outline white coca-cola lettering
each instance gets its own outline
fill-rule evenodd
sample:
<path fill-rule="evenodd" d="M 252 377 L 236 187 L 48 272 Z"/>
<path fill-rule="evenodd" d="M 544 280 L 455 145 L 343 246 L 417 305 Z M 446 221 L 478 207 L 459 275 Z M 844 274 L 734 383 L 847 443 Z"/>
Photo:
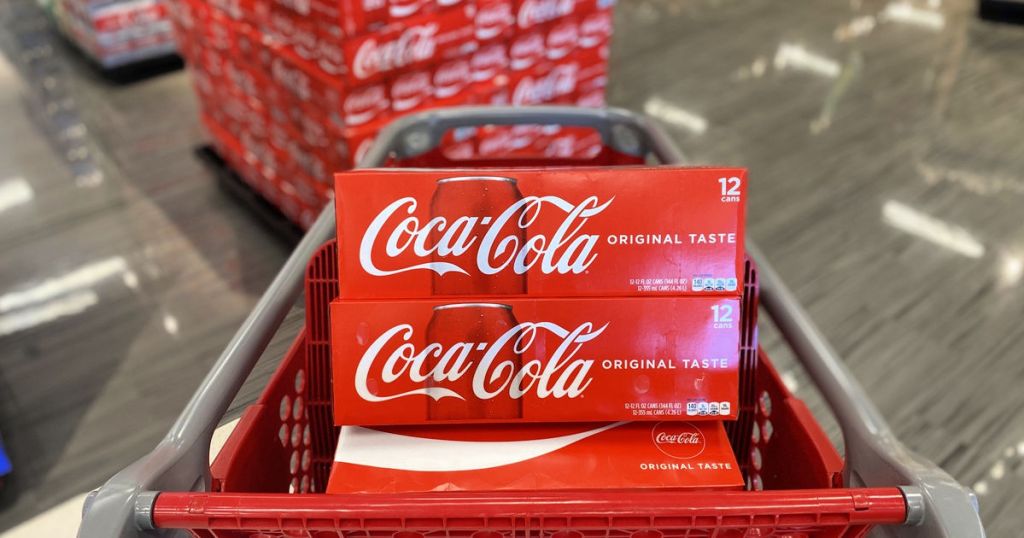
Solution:
<path fill-rule="evenodd" d="M 366 79 L 380 73 L 386 73 L 405 66 L 431 59 L 435 55 L 437 43 L 435 39 L 438 29 L 438 23 L 430 23 L 419 26 L 415 26 L 405 29 L 399 37 L 393 40 L 378 44 L 377 38 L 369 38 L 359 46 L 353 60 L 353 74 L 360 79 Z"/>
<path fill-rule="evenodd" d="M 324 177 L 325 171 L 324 165 L 317 157 L 301 148 L 297 143 L 291 142 L 288 146 L 288 151 L 292 161 L 297 164 L 311 176 L 315 178 L 320 178 Z"/>
<path fill-rule="evenodd" d="M 444 147 L 444 153 L 446 157 L 455 160 L 467 160 L 473 158 L 475 154 L 475 149 L 471 142 L 463 142 Z"/>
<path fill-rule="evenodd" d="M 578 26 L 572 22 L 568 22 L 554 27 L 550 31 L 547 37 L 546 43 L 547 55 L 548 59 L 555 60 L 563 58 L 569 54 L 574 48 L 578 39 Z"/>
<path fill-rule="evenodd" d="M 279 57 L 275 57 L 272 62 L 271 69 L 273 79 L 288 89 L 303 101 L 307 101 L 311 99 L 312 92 L 309 78 L 298 69 L 290 66 Z"/>
<path fill-rule="evenodd" d="M 410 110 L 420 105 L 427 97 L 433 93 L 429 73 L 421 71 L 400 75 L 392 84 L 391 90 L 392 106 L 395 111 L 405 111 Z"/>
<path fill-rule="evenodd" d="M 295 30 L 292 40 L 293 45 L 296 52 L 299 56 L 305 59 L 311 59 L 317 47 L 317 34 L 310 28 L 298 26 Z"/>
<path fill-rule="evenodd" d="M 520 7 L 517 18 L 517 23 L 520 28 L 524 29 L 568 15 L 572 13 L 574 9 L 576 0 L 525 0 Z"/>
<path fill-rule="evenodd" d="M 404 18 L 415 14 L 430 1 L 428 0 L 390 0 L 389 7 L 389 15 L 394 18 Z"/>
<path fill-rule="evenodd" d="M 603 108 L 606 104 L 604 89 L 598 89 L 582 95 L 577 99 L 577 106 L 592 108 Z"/>
<path fill-rule="evenodd" d="M 375 85 L 350 94 L 345 100 L 343 106 L 343 110 L 345 115 L 344 120 L 347 125 L 360 125 L 369 121 L 374 118 L 379 111 L 388 106 L 388 102 L 382 85 Z"/>
<path fill-rule="evenodd" d="M 589 374 L 594 360 L 575 358 L 584 344 L 595 339 L 607 328 L 607 324 L 597 328 L 590 322 L 585 322 L 570 330 L 550 322 L 523 322 L 509 329 L 491 342 L 458 342 L 447 347 L 432 341 L 421 349 L 416 349 L 413 326 L 408 324 L 395 325 L 375 339 L 360 358 L 355 375 L 355 388 L 358 396 L 369 402 L 382 402 L 409 396 L 422 395 L 438 400 L 448 397 L 464 400 L 470 397 L 486 401 L 504 394 L 516 400 L 531 392 L 538 398 L 578 398 L 593 382 Z M 539 337 L 549 351 L 549 356 L 523 362 L 519 367 L 510 360 L 500 360 L 503 352 L 510 351 L 518 356 L 526 353 Z M 435 385 L 387 395 L 386 386 L 404 378 L 417 385 L 426 385 L 429 380 Z M 459 380 L 466 375 L 472 375 L 472 395 L 459 393 L 441 385 Z M 382 386 L 375 393 L 367 386 L 370 375 L 378 372 Z M 436 363 L 432 367 L 428 365 L 428 358 L 436 358 Z M 555 337 L 538 335 L 542 331 L 547 331 Z"/>
<path fill-rule="evenodd" d="M 481 49 L 471 57 L 472 76 L 474 81 L 480 82 L 490 80 L 508 65 L 508 59 L 504 45 L 496 44 Z"/>
<path fill-rule="evenodd" d="M 612 32 L 612 23 L 610 15 L 605 12 L 600 12 L 584 18 L 580 24 L 579 39 L 579 46 L 586 48 L 591 48 L 605 42 Z"/>
<path fill-rule="evenodd" d="M 444 63 L 435 71 L 433 79 L 434 91 L 435 96 L 440 99 L 452 97 L 462 91 L 470 81 L 471 77 L 471 72 L 469 62 L 462 60 Z"/>
<path fill-rule="evenodd" d="M 319 58 L 318 64 L 322 70 L 331 75 L 336 75 L 341 74 L 344 70 L 344 56 L 341 48 L 333 39 L 320 39 L 318 43 Z"/>
<path fill-rule="evenodd" d="M 479 145 L 479 151 L 482 156 L 486 156 L 506 153 L 513 147 L 514 141 L 513 134 L 507 130 L 502 130 L 481 139 Z"/>
<path fill-rule="evenodd" d="M 655 436 L 655 441 L 660 444 L 699 445 L 702 441 L 700 433 L 696 432 L 684 432 L 676 434 L 671 434 L 664 432 L 660 432 Z"/>
<path fill-rule="evenodd" d="M 310 14 L 310 10 L 311 4 L 310 0 L 276 0 L 278 4 L 290 9 L 301 15 L 305 16 Z"/>
<path fill-rule="evenodd" d="M 304 138 L 309 145 L 316 147 L 326 145 L 327 141 L 326 133 L 322 124 L 318 121 L 314 120 L 303 114 L 301 118 L 301 125 Z"/>
<path fill-rule="evenodd" d="M 429 270 L 441 275 L 452 272 L 470 275 L 468 269 L 491 275 L 508 269 L 522 275 L 539 263 L 542 273 L 581 274 L 597 259 L 594 247 L 600 236 L 580 233 L 587 221 L 605 210 L 615 197 L 601 204 L 596 196 L 590 196 L 575 204 L 556 196 L 527 196 L 511 205 L 493 219 L 467 215 L 450 220 L 442 215 L 423 223 L 414 214 L 418 201 L 412 197 L 401 198 L 390 204 L 373 219 L 362 238 L 359 252 L 360 264 L 367 273 L 377 276 L 386 276 L 415 270 Z M 524 241 L 522 235 L 514 233 L 503 235 L 508 227 L 526 231 L 546 207 L 564 212 L 563 220 L 550 238 L 540 234 L 534 234 Z M 383 254 L 385 260 L 395 258 L 410 250 L 417 257 L 435 260 L 392 269 L 383 268 L 373 256 Z M 450 262 L 437 260 L 464 254 L 480 240 L 474 268 L 465 268 Z M 441 234 L 435 244 L 431 238 L 435 232 Z"/>
<path fill-rule="evenodd" d="M 513 105 L 525 105 L 545 103 L 550 102 L 555 99 L 570 94 L 575 90 L 578 67 L 576 64 L 562 64 L 554 67 L 549 74 L 539 78 L 527 77 L 522 78 L 513 91 L 512 100 Z"/>
<path fill-rule="evenodd" d="M 291 17 L 283 13 L 273 12 L 271 15 L 271 25 L 274 31 L 281 37 L 286 39 L 290 39 L 295 30 L 294 22 Z"/>
<path fill-rule="evenodd" d="M 488 40 L 499 36 L 506 27 L 510 26 L 513 20 L 511 4 L 507 1 L 499 1 L 480 4 L 474 20 L 476 28 L 475 34 L 477 39 L 482 40 Z"/>
<path fill-rule="evenodd" d="M 511 60 L 510 67 L 514 70 L 523 70 L 533 66 L 545 53 L 545 44 L 543 36 L 538 33 L 533 33 L 516 39 L 511 45 L 509 53 Z"/>

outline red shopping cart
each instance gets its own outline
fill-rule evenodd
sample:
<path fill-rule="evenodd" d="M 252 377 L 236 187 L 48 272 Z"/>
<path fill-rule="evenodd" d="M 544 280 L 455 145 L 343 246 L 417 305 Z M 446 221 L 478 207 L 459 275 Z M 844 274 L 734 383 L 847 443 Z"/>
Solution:
<path fill-rule="evenodd" d="M 730 425 L 730 436 L 748 481 L 748 491 L 723 493 L 563 491 L 541 492 L 437 492 L 418 494 L 322 495 L 338 435 L 330 416 L 329 354 L 325 305 L 338 293 L 333 203 L 315 222 L 165 438 L 154 451 L 122 471 L 88 497 L 79 536 L 83 538 L 165 536 L 186 531 L 197 537 L 248 537 L 337 536 L 375 538 L 468 537 L 478 538 L 841 537 L 873 536 L 983 538 L 974 495 L 933 464 L 911 453 L 896 439 L 858 385 L 754 245 L 748 243 L 750 284 L 745 291 L 746 311 L 740 420 Z M 651 122 L 621 110 L 588 110 L 564 107 L 467 107 L 432 111 L 406 117 L 388 126 L 361 164 L 365 166 L 621 165 L 642 162 L 679 163 L 683 158 Z M 482 126 L 553 125 L 591 129 L 600 137 L 601 148 L 584 159 L 522 155 L 464 161 L 445 153 L 443 143 L 452 131 Z M 218 422 L 305 284 L 307 322 L 257 402 L 246 410 L 212 467 L 208 461 L 209 442 Z M 803 403 L 788 391 L 756 341 L 755 317 L 758 291 L 760 301 L 830 405 L 843 431 L 846 459 L 841 458 Z"/>

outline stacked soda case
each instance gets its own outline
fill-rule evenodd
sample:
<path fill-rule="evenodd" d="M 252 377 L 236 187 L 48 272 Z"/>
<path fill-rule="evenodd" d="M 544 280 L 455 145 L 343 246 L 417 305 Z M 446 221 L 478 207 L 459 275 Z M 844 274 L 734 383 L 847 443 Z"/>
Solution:
<path fill-rule="evenodd" d="M 603 106 L 613 5 L 609 0 L 174 0 L 174 20 L 182 54 L 189 63 L 204 122 L 219 153 L 245 180 L 295 222 L 306 227 L 332 193 L 331 173 L 352 168 L 369 148 L 378 130 L 395 117 L 428 108 L 464 104 L 532 104 L 553 103 Z M 460 158 L 534 151 L 555 156 L 589 155 L 601 148 L 599 139 L 573 129 L 549 126 L 493 127 L 452 132 L 445 140 L 445 151 Z"/>
<path fill-rule="evenodd" d="M 175 36 L 166 0 L 58 0 L 53 7 L 55 17 L 62 32 L 102 67 L 111 68 L 173 54 L 176 50 Z"/>
<path fill-rule="evenodd" d="M 340 430 L 327 489 L 330 493 L 584 489 L 740 489 L 744 482 L 729 430 L 750 400 L 746 390 L 751 300 L 745 279 L 751 277 L 743 250 L 746 176 L 742 168 L 631 168 L 367 170 L 338 174 L 336 181 L 338 298 L 329 304 L 331 409 L 317 401 L 317 413 L 330 412 Z M 325 364 L 309 364 L 310 371 L 325 371 Z"/>

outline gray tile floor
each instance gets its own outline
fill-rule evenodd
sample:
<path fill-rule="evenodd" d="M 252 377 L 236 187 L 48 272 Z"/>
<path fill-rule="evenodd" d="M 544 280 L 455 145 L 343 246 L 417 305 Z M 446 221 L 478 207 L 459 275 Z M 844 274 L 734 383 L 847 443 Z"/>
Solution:
<path fill-rule="evenodd" d="M 610 102 L 660 117 L 692 162 L 749 166 L 752 178 L 749 229 L 907 444 L 976 488 L 991 537 L 1021 537 L 1024 495 L 1024 281 L 1024 27 L 978 21 L 970 0 L 872 1 L 809 1 L 794 5 L 766 0 L 622 0 L 616 14 Z M 186 73 L 179 71 L 125 85 L 105 81 L 53 36 L 30 0 L 10 0 L 0 5 L 0 254 L 0 428 L 18 471 L 6 488 L 0 530 L 96 485 L 156 443 L 283 260 L 289 248 L 215 186 L 209 173 L 190 153 L 203 139 Z M 828 421 L 818 398 L 768 326 L 763 342 L 801 395 Z M 299 321 L 293 314 L 277 345 L 283 345 Z"/>

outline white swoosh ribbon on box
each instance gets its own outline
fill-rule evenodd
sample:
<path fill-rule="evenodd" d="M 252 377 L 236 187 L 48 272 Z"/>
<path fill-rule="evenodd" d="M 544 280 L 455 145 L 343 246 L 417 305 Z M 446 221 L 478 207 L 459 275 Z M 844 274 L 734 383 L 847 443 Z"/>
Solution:
<path fill-rule="evenodd" d="M 626 423 L 616 422 L 593 429 L 573 434 L 549 438 L 512 441 L 469 441 L 422 438 L 397 434 L 356 426 L 342 426 L 335 456 L 335 462 L 397 470 L 430 472 L 463 471 L 492 468 L 521 462 L 554 452 L 582 440 Z"/>

